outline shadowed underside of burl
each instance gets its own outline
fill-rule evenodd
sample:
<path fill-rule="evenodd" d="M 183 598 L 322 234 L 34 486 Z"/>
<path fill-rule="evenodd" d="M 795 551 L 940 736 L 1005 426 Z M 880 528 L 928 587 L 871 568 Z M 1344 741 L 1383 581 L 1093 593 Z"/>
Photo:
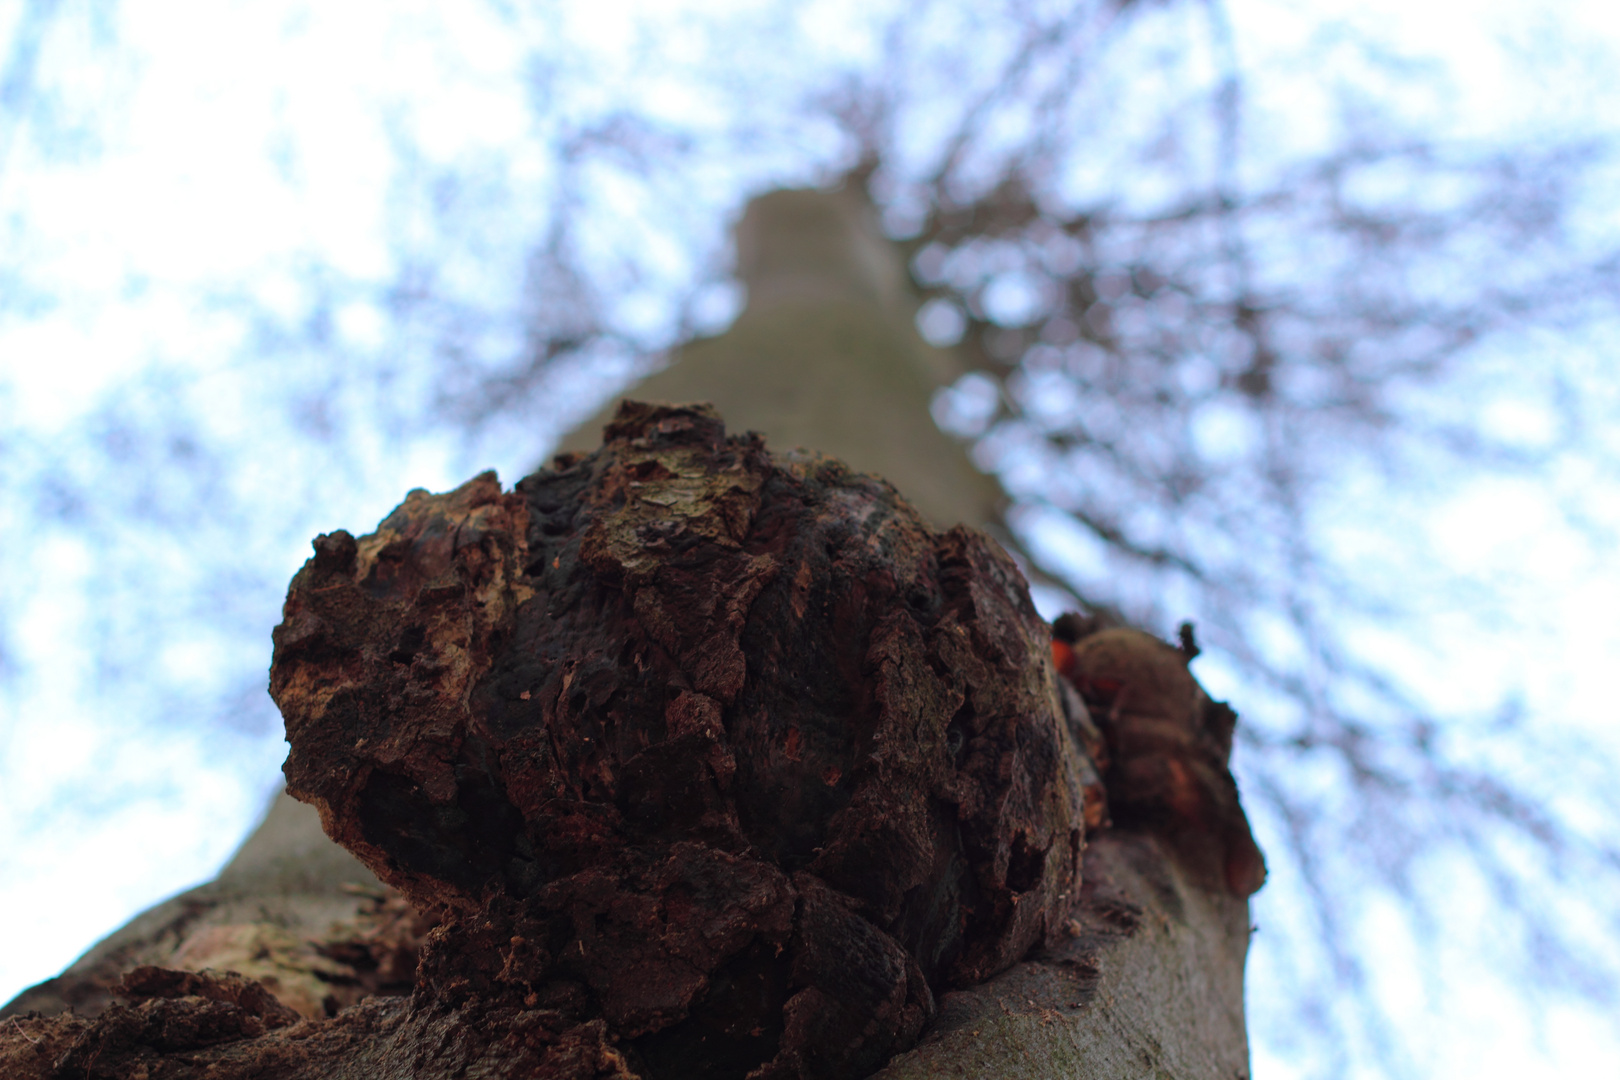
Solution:
<path fill-rule="evenodd" d="M 1113 733 L 1132 730 L 1117 707 L 1093 726 L 1080 696 L 1056 675 L 1049 638 L 1014 564 L 978 531 L 933 529 L 883 482 L 818 455 L 771 456 L 757 435 L 728 436 L 710 407 L 625 404 L 592 455 L 566 455 L 505 493 L 488 473 L 443 496 L 415 492 L 370 535 L 325 534 L 293 582 L 277 636 L 271 687 L 287 721 L 289 791 L 317 808 L 326 831 L 439 926 L 428 935 L 411 997 L 374 998 L 306 1019 L 222 976 L 138 969 L 100 1017 L 28 1017 L 0 1035 L 6 1076 L 181 1077 L 860 1077 L 929 1036 L 890 1068 L 898 1076 L 947 1075 L 975 1053 L 998 1047 L 1028 1063 L 1032 1046 L 1058 1073 L 985 1067 L 1002 1075 L 1120 1076 L 1152 1056 L 1165 1076 L 1246 1074 L 1241 1001 L 1248 886 L 1225 887 L 1195 858 L 1154 838 L 1151 812 L 1137 833 L 1109 829 L 1101 777 Z M 1229 787 L 1223 760 L 1194 755 L 1192 737 L 1157 742 Z M 1120 805 L 1185 801 L 1185 790 L 1160 783 Z M 1150 666 L 1124 676 L 1143 686 L 1159 677 Z M 1242 820 L 1233 794 L 1212 811 Z M 1142 750 L 1116 784 L 1144 773 Z M 1165 1002 L 1134 1000 L 1148 986 Z"/>

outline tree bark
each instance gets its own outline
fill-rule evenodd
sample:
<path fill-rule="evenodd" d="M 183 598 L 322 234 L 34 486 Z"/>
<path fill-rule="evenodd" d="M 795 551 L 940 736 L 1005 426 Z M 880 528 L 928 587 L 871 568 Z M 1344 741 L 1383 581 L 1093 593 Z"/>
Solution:
<path fill-rule="evenodd" d="M 961 523 L 997 532 L 1005 496 L 996 480 L 975 468 L 961 444 L 938 429 L 929 410 L 933 394 L 964 371 L 952 353 L 926 345 L 915 328 L 916 305 L 895 248 L 879 231 L 874 210 L 857 191 L 792 191 L 766 193 L 750 202 L 737 228 L 737 276 L 748 297 L 744 311 L 724 334 L 683 344 L 664 369 L 639 382 L 630 395 L 647 401 L 710 401 L 733 431 L 759 430 L 779 452 L 797 447 L 822 453 L 890 481 L 930 522 L 945 528 Z M 594 449 L 615 408 L 610 404 L 564 439 L 565 451 Z"/>
<path fill-rule="evenodd" d="M 398 899 L 370 871 L 323 834 L 316 811 L 283 793 L 275 798 L 265 818 L 215 879 L 147 909 L 94 946 L 58 976 L 23 991 L 0 1011 L 0 1018 L 37 1011 L 51 1016 L 70 1008 L 93 1018 L 106 1008 L 124 974 L 143 965 L 198 971 L 205 969 L 233 970 L 263 981 L 281 1000 L 303 1016 L 316 1017 L 377 992 L 407 992 L 412 982 L 417 938 L 427 929 L 396 925 L 403 913 Z"/>

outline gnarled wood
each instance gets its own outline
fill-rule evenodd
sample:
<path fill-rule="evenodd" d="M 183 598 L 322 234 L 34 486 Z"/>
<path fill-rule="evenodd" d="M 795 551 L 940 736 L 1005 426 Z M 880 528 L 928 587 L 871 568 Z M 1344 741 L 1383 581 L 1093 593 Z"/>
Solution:
<path fill-rule="evenodd" d="M 849 1076 L 871 1069 L 913 1040 L 932 1014 L 935 989 L 974 983 L 1013 964 L 1067 917 L 1083 842 L 1083 770 L 1065 730 L 1047 634 L 1012 563 L 973 530 L 935 531 L 886 484 L 814 455 L 772 459 L 757 436 L 728 437 L 710 408 L 625 404 L 596 455 L 564 458 L 506 494 L 488 474 L 443 497 L 416 493 L 370 537 L 324 536 L 289 593 L 271 683 L 289 725 L 289 790 L 319 807 L 328 832 L 420 906 L 451 910 L 420 982 L 455 1002 L 584 993 L 575 1025 L 601 1020 L 646 1076 L 685 1076 L 694 1059 L 712 1061 L 713 1075 Z"/>

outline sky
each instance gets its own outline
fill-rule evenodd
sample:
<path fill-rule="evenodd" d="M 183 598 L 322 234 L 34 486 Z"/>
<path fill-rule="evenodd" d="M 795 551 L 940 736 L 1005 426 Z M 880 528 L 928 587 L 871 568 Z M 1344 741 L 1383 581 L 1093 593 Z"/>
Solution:
<path fill-rule="evenodd" d="M 127 433 L 106 425 L 106 393 L 118 393 L 139 434 L 176 402 L 217 445 L 241 449 L 247 437 L 298 437 L 268 422 L 256 389 L 271 372 L 247 358 L 263 329 L 241 316 L 240 298 L 295 314 L 309 305 L 305 272 L 316 255 L 333 280 L 328 337 L 339 354 L 366 358 L 393 344 L 380 297 L 351 283 L 387 277 L 417 224 L 399 193 L 400 124 L 428 162 L 475 159 L 536 137 L 522 55 L 498 21 L 435 5 L 357 1 L 317 8 L 246 0 L 65 5 L 44 41 L 37 68 L 54 141 L 43 147 L 15 113 L 0 112 L 0 450 L 25 470 L 119 484 L 104 508 L 41 523 L 18 485 L 0 488 L 0 538 L 28 550 L 0 580 L 0 599 L 28 632 L 0 644 L 0 778 L 0 920 L 14 931 L 0 960 L 0 1000 L 62 968 L 91 943 L 152 902 L 212 876 L 252 825 L 276 785 L 284 747 L 260 679 L 281 593 L 316 531 L 370 528 L 413 486 L 442 491 L 491 463 L 509 484 L 631 370 L 624 355 L 559 375 L 550 412 L 520 433 L 502 430 L 472 446 L 443 435 L 401 444 L 383 432 L 347 427 L 338 463 L 329 444 L 278 452 L 274 469 L 250 453 L 228 477 L 168 480 L 183 446 L 99 479 L 69 455 L 82 442 L 114 449 Z M 1516 619 L 1494 628 L 1440 616 L 1446 648 L 1367 640 L 1412 684 L 1454 706 L 1457 686 L 1520 692 L 1532 710 L 1559 717 L 1618 753 L 1607 659 L 1620 653 L 1620 574 L 1606 552 L 1556 522 L 1556 497 L 1580 492 L 1602 524 L 1620 525 L 1620 496 L 1571 463 L 1550 485 L 1485 481 L 1392 496 L 1426 503 L 1424 544 L 1446 561 L 1500 581 Z M 1403 105 L 1464 135 L 1601 132 L 1620 108 L 1609 62 L 1620 53 L 1620 15 L 1599 3 L 1251 3 L 1228 6 L 1240 53 L 1255 60 L 1283 57 L 1336 20 L 1367 25 L 1447 72 L 1451 92 Z M 1538 1015 L 1497 983 L 1467 981 L 1471 957 L 1444 956 L 1440 986 L 1416 963 L 1407 925 L 1372 901 L 1361 929 L 1380 956 L 1379 995 L 1419 1014 L 1443 997 L 1447 1045 L 1420 1045 L 1424 1075 L 1487 1077 L 1620 1070 L 1620 1031 L 1594 1007 L 1555 999 Z M 679 75 L 708 54 L 689 20 L 715 6 L 622 3 L 536 9 L 541 31 L 578 45 L 573 62 L 592 75 L 569 107 L 601 108 L 629 84 L 697 123 L 722 106 Z M 771 177 L 802 178 L 822 136 L 805 132 L 801 160 L 774 149 L 716 183 L 649 257 L 654 279 L 624 293 L 624 317 L 654 338 L 668 324 L 673 284 L 712 272 L 729 207 Z M 222 597 L 175 588 L 173 606 L 134 626 L 117 607 L 133 593 L 191 581 L 183 552 L 162 542 L 162 506 L 181 497 L 221 511 L 181 525 L 242 561 L 241 589 Z M 826 4 L 797 26 L 804 53 L 820 64 L 871 59 L 882 44 L 856 32 L 855 5 Z M 487 262 L 449 268 L 500 302 L 514 273 L 505 239 L 538 225 L 520 217 L 488 224 Z M 1613 393 L 1609 337 L 1521 342 L 1500 360 L 1508 372 L 1551 347 L 1591 356 L 1584 386 Z M 1535 441 L 1547 416 L 1506 377 L 1489 422 Z M 415 392 L 405 377 L 384 391 L 343 383 L 320 406 L 343 418 Z M 121 681 L 96 636 L 107 625 L 161 678 Z M 1263 1080 L 1300 1075 L 1283 1042 L 1256 1033 L 1255 1076 Z M 501 153 L 503 191 L 547 180 L 545 156 Z M 1243 700 L 1238 673 L 1207 662 L 1197 672 L 1216 696 Z M 153 523 L 114 553 L 106 539 L 120 507 Z M 649 91 L 634 79 L 639 50 L 657 48 L 669 76 Z M 14 48 L 29 5 L 0 2 L 0 48 Z M 1268 1010 L 1265 952 L 1251 970 L 1251 1008 Z M 1295 105 L 1283 90 L 1259 86 L 1257 107 L 1285 116 Z M 1444 890 L 1468 879 L 1466 867 L 1437 866 L 1423 887 Z M 163 725 L 169 709 L 210 712 L 224 723 Z M 1620 219 L 1594 195 L 1590 226 L 1598 234 Z M 1370 541 L 1346 522 L 1345 552 Z M 748 19 L 765 6 L 736 3 L 727 8 Z M 316 362 L 279 352 L 276 365 Z M 108 576 L 147 566 L 146 579 Z M 1463 904 L 1459 920 L 1490 917 Z"/>

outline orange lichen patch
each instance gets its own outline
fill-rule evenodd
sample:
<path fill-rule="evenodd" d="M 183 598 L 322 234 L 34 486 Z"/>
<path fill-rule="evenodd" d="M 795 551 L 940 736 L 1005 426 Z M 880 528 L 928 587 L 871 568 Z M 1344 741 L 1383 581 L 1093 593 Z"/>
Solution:
<path fill-rule="evenodd" d="M 1074 652 L 1070 643 L 1058 638 L 1054 638 L 1051 644 L 1054 666 L 1057 672 L 1064 677 L 1072 679 L 1074 667 Z"/>

